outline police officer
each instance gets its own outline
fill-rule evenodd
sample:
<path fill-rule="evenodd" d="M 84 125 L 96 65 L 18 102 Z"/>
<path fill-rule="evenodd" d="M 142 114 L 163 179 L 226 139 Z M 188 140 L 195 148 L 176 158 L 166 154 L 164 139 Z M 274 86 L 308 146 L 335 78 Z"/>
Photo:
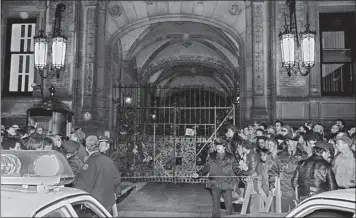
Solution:
<path fill-rule="evenodd" d="M 86 149 L 89 155 L 86 159 L 77 180 L 74 184 L 74 187 L 81 189 L 89 193 L 95 197 L 108 211 L 112 211 L 112 206 L 116 205 L 115 192 L 116 188 L 120 185 L 121 179 L 119 171 L 111 158 L 103 154 L 99 150 L 99 139 L 95 136 L 92 135 L 87 137 L 85 141 L 86 145 Z"/>
<path fill-rule="evenodd" d="M 99 141 L 99 150 L 101 153 L 109 155 L 110 147 L 112 143 L 113 145 L 113 140 L 112 140 L 108 137 L 104 135 L 101 135 L 98 137 Z"/>

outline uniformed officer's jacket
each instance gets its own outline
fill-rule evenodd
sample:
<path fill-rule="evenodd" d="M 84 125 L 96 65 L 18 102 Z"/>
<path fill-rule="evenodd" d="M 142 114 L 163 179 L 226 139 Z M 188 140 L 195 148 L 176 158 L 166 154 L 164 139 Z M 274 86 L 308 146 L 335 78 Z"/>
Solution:
<path fill-rule="evenodd" d="M 74 184 L 74 187 L 86 191 L 92 195 L 105 207 L 109 210 L 114 205 L 116 200 L 114 196 L 115 190 L 119 185 L 121 181 L 121 179 L 119 171 L 111 158 L 99 152 L 91 154 L 85 162 L 80 172 L 79 176 L 77 180 Z"/>

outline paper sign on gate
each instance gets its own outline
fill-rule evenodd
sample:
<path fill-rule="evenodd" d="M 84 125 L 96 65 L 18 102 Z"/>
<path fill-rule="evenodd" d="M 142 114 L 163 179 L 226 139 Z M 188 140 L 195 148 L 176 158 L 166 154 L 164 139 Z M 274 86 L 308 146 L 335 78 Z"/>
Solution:
<path fill-rule="evenodd" d="M 186 132 L 185 135 L 188 136 L 194 136 L 195 135 L 195 131 L 194 130 L 190 128 L 186 128 Z"/>

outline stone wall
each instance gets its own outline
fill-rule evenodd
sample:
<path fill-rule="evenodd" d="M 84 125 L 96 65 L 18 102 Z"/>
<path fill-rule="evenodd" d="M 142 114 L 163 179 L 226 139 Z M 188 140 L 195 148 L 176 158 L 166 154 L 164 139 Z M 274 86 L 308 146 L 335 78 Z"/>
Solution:
<path fill-rule="evenodd" d="M 66 9 L 62 15 L 62 24 L 63 34 L 68 37 L 67 45 L 66 66 L 59 79 L 55 77 L 46 79 L 43 84 L 44 88 L 44 94 L 46 97 L 49 93 L 48 89 L 50 85 L 54 85 L 56 89 L 56 95 L 59 97 L 71 106 L 72 100 L 72 93 L 73 83 L 75 83 L 74 75 L 76 74 L 76 35 L 76 3 L 73 1 L 51 1 L 49 5 L 46 5 L 46 1 L 3 1 L 2 4 L 2 30 L 3 36 L 6 36 L 7 30 L 6 22 L 8 18 L 20 18 L 19 12 L 27 12 L 30 18 L 37 18 L 37 24 L 36 33 L 43 26 L 48 37 L 52 38 L 54 19 L 54 14 L 58 3 L 62 2 L 66 5 Z M 20 125 L 26 125 L 26 110 L 32 106 L 34 102 L 40 100 L 40 91 L 35 89 L 33 96 L 25 97 L 10 97 L 2 95 L 1 104 L 1 121 L 6 125 L 12 124 L 14 120 Z M 2 51 L 1 60 L 1 71 L 2 69 L 1 85 L 3 88 L 4 76 L 5 51 Z M 41 85 L 41 79 L 39 75 L 35 74 L 34 82 Z M 5 43 L 5 38 L 2 38 L 2 43 Z M 49 53 L 51 48 L 50 46 L 49 46 Z"/>
<path fill-rule="evenodd" d="M 275 114 L 274 119 L 279 119 L 296 125 L 300 125 L 306 120 L 313 120 L 324 124 L 328 127 L 334 121 L 339 118 L 345 119 L 349 125 L 355 124 L 356 111 L 355 108 L 356 102 L 354 97 L 325 97 L 321 96 L 320 63 L 320 59 L 319 44 L 320 46 L 319 34 L 316 35 L 316 64 L 307 77 L 299 76 L 288 76 L 286 70 L 281 65 L 281 56 L 280 47 L 278 39 L 278 33 L 284 29 L 284 12 L 288 13 L 288 9 L 284 1 L 277 1 L 275 7 L 277 19 L 275 21 L 276 28 L 277 30 L 275 34 L 274 48 L 277 52 L 275 64 L 276 83 Z M 319 12 L 340 12 L 352 10 L 355 11 L 355 2 L 347 1 L 297 1 L 297 13 L 298 31 L 304 31 L 304 26 L 306 22 L 306 10 L 309 9 L 309 19 L 310 29 L 318 31 L 318 27 L 319 21 L 318 16 Z"/>

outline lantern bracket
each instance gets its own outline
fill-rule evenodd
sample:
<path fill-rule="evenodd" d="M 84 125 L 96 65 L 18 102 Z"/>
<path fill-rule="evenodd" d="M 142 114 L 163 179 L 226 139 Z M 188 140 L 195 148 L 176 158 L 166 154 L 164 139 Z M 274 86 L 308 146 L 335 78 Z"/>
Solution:
<path fill-rule="evenodd" d="M 315 66 L 314 56 L 304 56 L 305 48 L 309 49 L 309 51 L 314 52 L 314 49 L 310 46 L 314 46 L 316 31 L 310 31 L 309 16 L 308 9 L 306 15 L 306 20 L 305 31 L 299 33 L 297 28 L 296 9 L 296 0 L 286 0 L 286 4 L 289 9 L 289 26 L 287 20 L 287 15 L 284 13 L 285 20 L 284 31 L 279 33 L 280 39 L 287 37 L 287 38 L 295 40 L 294 42 L 286 41 L 286 43 L 292 43 L 290 50 L 293 55 L 288 57 L 286 62 L 282 62 L 283 67 L 287 70 L 288 77 L 289 76 L 293 75 L 291 74 L 305 76 L 309 75 L 311 68 Z M 284 41 L 281 41 L 282 49 L 286 45 Z M 296 48 L 297 52 L 295 55 L 295 49 L 293 45 L 296 42 Z M 287 57 L 282 52 L 283 60 Z M 290 58 L 294 59 L 294 63 L 292 63 Z M 293 37 L 289 35 L 295 35 Z M 299 60 L 301 57 L 303 60 Z M 307 46 L 303 45 L 306 43 Z M 301 61 L 301 65 L 299 62 Z M 303 40 L 308 39 L 305 41 Z"/>
<path fill-rule="evenodd" d="M 56 74 L 56 78 L 59 79 L 61 70 L 64 68 L 64 59 L 60 65 L 54 63 L 48 64 L 46 60 L 48 59 L 44 57 L 44 63 L 42 63 L 38 65 L 37 66 L 35 62 L 35 67 L 39 74 L 42 79 L 44 79 L 55 76 Z M 62 52 L 64 48 L 64 53 L 65 51 L 65 45 L 67 38 L 62 35 L 61 32 L 61 24 L 62 12 L 66 10 L 66 5 L 62 3 L 60 3 L 56 6 L 55 17 L 54 25 L 53 30 L 53 36 L 52 40 L 54 40 L 62 44 Z M 34 38 L 38 40 L 40 44 L 43 43 L 42 46 L 44 43 L 45 48 L 43 55 L 47 56 L 47 44 L 48 40 L 46 35 L 45 37 L 45 31 L 41 28 L 38 35 L 34 37 Z M 50 55 L 54 55 L 53 52 L 53 45 L 52 47 L 52 54 Z M 62 56 L 65 57 L 65 55 Z M 42 24 L 44 23 L 43 21 Z"/>

